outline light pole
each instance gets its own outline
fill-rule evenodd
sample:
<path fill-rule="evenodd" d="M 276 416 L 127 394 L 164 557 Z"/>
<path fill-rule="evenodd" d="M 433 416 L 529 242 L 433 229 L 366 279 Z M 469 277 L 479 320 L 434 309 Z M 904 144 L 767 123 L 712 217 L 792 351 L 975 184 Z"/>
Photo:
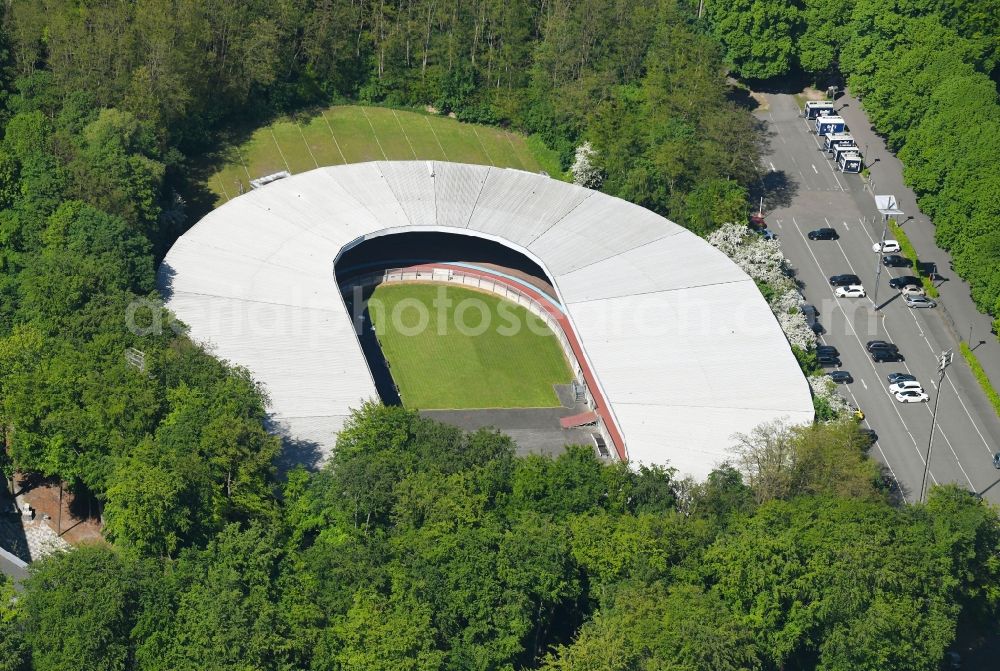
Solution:
<path fill-rule="evenodd" d="M 878 293 L 880 278 L 883 266 L 883 262 L 884 246 L 886 238 L 888 225 L 888 215 L 883 215 L 884 225 L 879 245 L 878 256 L 876 260 L 876 276 L 873 300 L 875 312 L 879 310 L 878 297 Z"/>
<path fill-rule="evenodd" d="M 919 502 L 923 503 L 925 497 L 927 477 L 928 473 L 936 421 L 936 415 L 940 398 L 943 388 L 943 382 L 947 367 L 952 363 L 953 357 L 953 350 L 944 351 L 937 358 L 938 364 L 939 380 L 938 387 L 932 414 L 932 420 L 925 459 L 925 466 L 921 486 Z"/>

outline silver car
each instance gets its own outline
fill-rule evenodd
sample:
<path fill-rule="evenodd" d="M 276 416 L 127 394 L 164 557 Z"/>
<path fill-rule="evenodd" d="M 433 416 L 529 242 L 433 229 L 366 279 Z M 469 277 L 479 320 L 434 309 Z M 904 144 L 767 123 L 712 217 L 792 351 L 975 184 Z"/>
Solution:
<path fill-rule="evenodd" d="M 933 300 L 925 296 L 917 295 L 904 295 L 904 299 L 908 307 L 913 308 L 933 308 L 938 304 Z"/>

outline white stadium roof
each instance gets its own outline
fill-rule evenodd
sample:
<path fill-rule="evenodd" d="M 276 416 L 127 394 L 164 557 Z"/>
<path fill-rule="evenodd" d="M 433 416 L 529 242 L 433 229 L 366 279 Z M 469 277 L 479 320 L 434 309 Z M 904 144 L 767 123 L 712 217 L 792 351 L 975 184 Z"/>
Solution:
<path fill-rule="evenodd" d="M 733 435 L 775 418 L 808 423 L 814 415 L 809 388 L 776 321 L 752 280 L 723 254 L 687 230 L 643 208 L 604 194 L 524 171 L 441 162 L 408 161 L 360 163 L 318 169 L 275 182 L 234 199 L 207 215 L 177 241 L 160 267 L 159 280 L 169 308 L 190 327 L 190 335 L 220 357 L 248 368 L 269 392 L 273 426 L 289 438 L 329 451 L 349 411 L 378 394 L 336 282 L 333 265 L 341 250 L 366 237 L 412 231 L 451 232 L 492 239 L 527 255 L 549 274 L 622 435 L 630 461 L 671 466 L 700 478 L 727 457 Z"/>

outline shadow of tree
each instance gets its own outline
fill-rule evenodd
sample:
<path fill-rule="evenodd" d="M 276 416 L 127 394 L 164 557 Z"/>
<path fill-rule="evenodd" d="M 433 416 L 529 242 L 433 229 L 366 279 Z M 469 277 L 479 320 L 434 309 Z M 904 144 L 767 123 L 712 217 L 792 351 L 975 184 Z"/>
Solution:
<path fill-rule="evenodd" d="M 282 448 L 274 463 L 278 480 L 284 480 L 288 472 L 294 468 L 301 466 L 311 471 L 316 470 L 320 467 L 323 456 L 323 452 L 319 445 L 312 441 L 293 438 L 281 430 L 276 432 L 281 434 Z M 275 431 L 275 426 L 269 424 L 268 431 Z"/>
<path fill-rule="evenodd" d="M 751 188 L 751 202 L 758 202 L 762 198 L 767 209 L 789 207 L 800 189 L 798 183 L 792 179 L 784 170 L 766 172 L 756 184 Z"/>
<path fill-rule="evenodd" d="M 750 112 L 755 110 L 760 107 L 760 103 L 752 96 L 750 90 L 739 86 L 730 86 L 726 93 L 726 99 L 735 105 Z"/>

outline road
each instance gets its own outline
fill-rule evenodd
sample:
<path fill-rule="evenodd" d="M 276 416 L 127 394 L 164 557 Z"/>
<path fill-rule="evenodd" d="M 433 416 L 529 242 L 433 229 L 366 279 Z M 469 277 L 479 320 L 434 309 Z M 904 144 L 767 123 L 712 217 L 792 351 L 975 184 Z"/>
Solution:
<path fill-rule="evenodd" d="M 888 283 L 890 277 L 913 273 L 908 269 L 882 269 L 877 294 L 880 310 L 874 310 L 878 259 L 871 246 L 881 238 L 883 225 L 861 175 L 843 175 L 821 149 L 819 141 L 800 114 L 792 95 L 767 95 L 768 109 L 756 112 L 769 129 L 769 145 L 764 160 L 765 211 L 769 226 L 778 236 L 785 254 L 795 267 L 806 298 L 817 307 L 826 332 L 821 340 L 838 348 L 843 365 L 854 376 L 854 383 L 841 386 L 841 392 L 865 412 L 866 422 L 879 436 L 871 454 L 888 467 L 908 503 L 919 497 L 935 396 L 941 393 L 927 485 L 954 482 L 1000 504 L 1000 472 L 992 467 L 991 455 L 1000 449 L 1000 422 L 959 353 L 957 337 L 938 309 L 910 310 Z M 929 403 L 901 404 L 889 395 L 886 374 L 896 371 L 914 374 L 931 396 Z M 868 299 L 837 299 L 827 278 L 842 273 L 858 274 L 868 294 Z M 880 338 L 897 344 L 906 361 L 901 363 L 873 363 L 865 348 L 866 341 Z M 956 355 L 939 390 L 936 355 L 953 347 Z M 833 241 L 808 241 L 807 232 L 822 227 L 836 228 L 841 239 Z"/>

